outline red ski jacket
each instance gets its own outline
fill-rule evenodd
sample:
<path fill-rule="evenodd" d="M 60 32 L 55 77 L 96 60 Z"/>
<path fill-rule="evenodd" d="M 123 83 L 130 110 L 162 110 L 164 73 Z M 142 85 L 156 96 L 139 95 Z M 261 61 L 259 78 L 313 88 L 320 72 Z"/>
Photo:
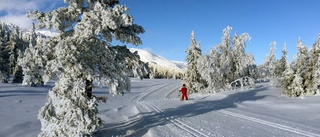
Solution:
<path fill-rule="evenodd" d="M 180 92 L 182 92 L 182 94 L 187 94 L 187 88 L 186 87 L 182 87 L 179 91 Z"/>

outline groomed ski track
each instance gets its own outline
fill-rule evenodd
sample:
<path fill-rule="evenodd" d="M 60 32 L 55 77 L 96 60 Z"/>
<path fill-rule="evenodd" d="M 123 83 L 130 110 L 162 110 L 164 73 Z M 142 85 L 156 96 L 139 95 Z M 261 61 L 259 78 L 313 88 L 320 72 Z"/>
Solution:
<path fill-rule="evenodd" d="M 193 137 L 238 137 L 239 133 L 241 135 L 245 134 L 249 137 L 257 136 L 261 137 L 278 136 L 305 137 L 320 137 L 320 132 L 316 133 L 304 130 L 303 129 L 302 125 L 296 124 L 284 125 L 285 122 L 278 123 L 274 121 L 268 121 L 268 119 L 260 119 L 269 116 L 256 117 L 247 113 L 240 113 L 244 110 L 233 111 L 238 107 L 229 104 L 230 100 L 214 101 L 208 101 L 196 100 L 192 98 L 188 101 L 180 101 L 178 92 L 182 84 L 180 80 L 170 80 L 170 82 L 164 82 L 161 80 L 155 80 L 158 84 L 153 84 L 144 89 L 140 89 L 140 93 L 128 97 L 130 102 L 136 107 L 139 112 L 137 115 L 129 118 L 126 122 L 105 128 L 107 134 L 108 133 L 115 134 L 111 136 L 150 136 L 151 132 L 153 136 L 170 136 Z M 208 112 L 212 118 L 212 121 L 206 121 L 208 118 Z M 194 106 L 199 106 L 198 112 L 197 110 Z M 188 110 L 188 106 L 193 109 Z M 216 128 L 207 128 L 213 126 Z M 134 126 L 134 130 L 130 129 Z M 266 134 L 258 134 L 263 132 Z M 105 136 L 103 134 L 97 136 Z M 258 92 L 259 88 L 255 90 Z"/>

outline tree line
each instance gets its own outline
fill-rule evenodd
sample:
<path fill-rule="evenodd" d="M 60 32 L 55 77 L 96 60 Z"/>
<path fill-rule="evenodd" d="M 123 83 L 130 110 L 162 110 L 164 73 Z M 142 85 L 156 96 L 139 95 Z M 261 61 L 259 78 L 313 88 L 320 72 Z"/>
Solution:
<path fill-rule="evenodd" d="M 283 94 L 292 97 L 298 97 L 312 95 L 320 94 L 320 57 L 319 59 L 320 53 L 320 36 L 319 34 L 316 41 L 311 47 L 309 51 L 307 46 L 302 44 L 300 37 L 297 41 L 296 46 L 299 52 L 295 54 L 291 63 L 289 63 L 287 59 L 286 42 L 283 47 L 281 59 L 276 59 L 274 51 L 276 46 L 276 42 L 272 42 L 270 45 L 270 51 L 268 55 L 265 59 L 262 69 L 265 73 L 266 76 L 270 78 L 272 85 L 283 88 Z"/>
<path fill-rule="evenodd" d="M 275 52 L 276 42 L 270 42 L 270 52 L 265 58 L 263 65 L 256 65 L 254 58 L 251 54 L 245 53 L 246 41 L 250 40 L 251 38 L 247 32 L 240 35 L 236 33 L 231 38 L 232 27 L 229 26 L 223 30 L 223 35 L 220 43 L 211 49 L 209 53 L 202 55 L 200 44 L 195 39 L 195 33 L 192 31 L 190 40 L 191 44 L 186 51 L 187 55 L 186 59 L 188 64 L 188 68 L 183 78 L 184 82 L 188 85 L 190 93 L 202 92 L 213 93 L 240 88 L 242 89 L 255 87 L 255 83 L 261 81 L 269 81 L 274 86 L 280 87 L 284 90 L 282 94 L 292 97 L 296 97 L 320 94 L 320 34 L 316 41 L 309 50 L 304 46 L 299 38 L 296 45 L 298 52 L 291 63 L 288 62 L 287 57 L 286 44 L 283 45 L 282 56 L 280 59 L 276 59 Z"/>
<path fill-rule="evenodd" d="M 223 30 L 223 35 L 220 43 L 211 49 L 209 53 L 202 55 L 201 50 L 200 44 L 195 39 L 195 34 L 193 31 L 191 34 L 191 39 L 190 37 L 191 44 L 186 51 L 187 55 L 186 59 L 188 63 L 188 68 L 184 78 L 184 82 L 188 85 L 190 93 L 203 92 L 214 93 L 229 90 L 240 87 L 241 88 L 252 86 L 253 81 L 256 77 L 257 68 L 253 55 L 245 53 L 246 42 L 252 38 L 246 33 L 239 35 L 236 32 L 231 39 L 231 35 L 232 27 L 229 26 Z"/>
<path fill-rule="evenodd" d="M 24 52 L 29 45 L 29 41 L 32 39 L 33 35 L 34 34 L 26 33 L 26 30 L 24 30 L 17 26 L 13 24 L 8 24 L 1 22 L 0 25 L 0 81 L 4 83 L 8 83 L 10 80 L 10 75 L 13 75 L 12 83 L 21 83 L 23 78 L 22 77 L 22 69 L 20 65 L 19 67 L 18 60 Z"/>

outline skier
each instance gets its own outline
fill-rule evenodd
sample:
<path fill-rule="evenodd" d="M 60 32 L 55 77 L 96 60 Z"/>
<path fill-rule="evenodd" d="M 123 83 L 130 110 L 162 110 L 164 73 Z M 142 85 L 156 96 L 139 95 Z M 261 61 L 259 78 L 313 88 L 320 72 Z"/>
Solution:
<path fill-rule="evenodd" d="M 182 87 L 179 91 L 180 92 L 182 92 L 182 96 L 181 101 L 184 100 L 185 97 L 187 101 L 188 99 L 187 93 L 187 89 L 184 83 Z"/>

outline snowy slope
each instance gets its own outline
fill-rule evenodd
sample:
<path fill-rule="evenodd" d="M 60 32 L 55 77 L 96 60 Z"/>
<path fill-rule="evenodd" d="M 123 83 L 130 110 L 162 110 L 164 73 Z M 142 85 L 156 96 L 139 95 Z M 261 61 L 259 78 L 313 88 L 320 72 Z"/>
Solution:
<path fill-rule="evenodd" d="M 52 37 L 59 35 L 59 33 L 57 32 L 45 30 L 38 30 L 37 33 L 39 33 L 45 36 Z"/>
<path fill-rule="evenodd" d="M 210 95 L 194 94 L 189 96 L 190 101 L 179 101 L 178 95 L 178 90 L 182 84 L 180 80 L 154 79 L 148 79 L 144 80 L 132 79 L 132 91 L 122 96 L 113 96 L 108 93 L 108 88 L 94 88 L 94 95 L 108 95 L 108 100 L 107 104 L 99 104 L 99 116 L 106 122 L 103 128 L 94 135 L 98 137 L 109 137 L 113 136 L 134 137 L 241 137 L 320 137 L 320 96 L 297 98 L 289 98 L 281 95 L 281 89 L 274 88 L 265 83 L 257 86 L 257 89 L 242 91 L 228 91 Z M 0 137 L 35 137 L 40 131 L 40 123 L 37 119 L 38 110 L 43 106 L 46 101 L 47 91 L 53 86 L 37 87 L 27 87 L 14 84 L 8 84 L 0 83 Z"/>
<path fill-rule="evenodd" d="M 141 61 L 146 62 L 153 63 L 159 65 L 163 67 L 171 68 L 175 68 L 183 70 L 186 70 L 187 66 L 186 63 L 177 61 L 171 61 L 165 58 L 154 54 L 146 50 L 142 49 L 133 48 L 129 48 L 131 52 L 133 52 L 137 51 L 140 57 Z"/>

